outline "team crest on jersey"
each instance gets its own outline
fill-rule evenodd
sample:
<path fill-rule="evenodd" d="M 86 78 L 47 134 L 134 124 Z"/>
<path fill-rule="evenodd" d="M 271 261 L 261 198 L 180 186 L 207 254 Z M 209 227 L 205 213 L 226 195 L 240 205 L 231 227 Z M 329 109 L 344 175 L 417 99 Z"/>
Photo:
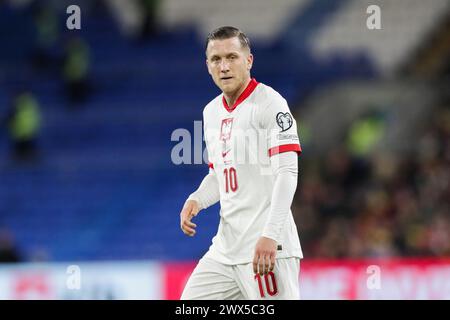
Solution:
<path fill-rule="evenodd" d="M 233 118 L 228 118 L 222 120 L 220 136 L 220 140 L 227 141 L 225 140 L 230 140 L 231 136 L 232 126 L 233 122 Z"/>
<path fill-rule="evenodd" d="M 286 131 L 291 128 L 293 124 L 293 120 L 291 115 L 287 112 L 286 113 L 280 112 L 279 112 L 276 117 L 276 121 L 278 125 L 281 129 L 281 133 L 282 132 Z"/>
<path fill-rule="evenodd" d="M 222 152 L 221 153 L 222 157 L 225 162 L 225 163 L 229 163 L 230 159 L 231 143 L 231 135 L 233 122 L 233 118 L 228 118 L 222 120 L 220 135 L 221 145 Z"/>

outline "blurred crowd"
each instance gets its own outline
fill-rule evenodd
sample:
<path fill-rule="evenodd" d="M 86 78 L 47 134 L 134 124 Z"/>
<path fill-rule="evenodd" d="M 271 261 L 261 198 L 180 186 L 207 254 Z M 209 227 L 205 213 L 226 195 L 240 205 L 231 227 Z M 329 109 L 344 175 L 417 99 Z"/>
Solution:
<path fill-rule="evenodd" d="M 421 138 L 417 141 L 415 150 L 409 154 L 389 154 L 377 151 L 364 156 L 355 153 L 346 140 L 320 159 L 300 159 L 300 173 L 298 189 L 293 208 L 301 239 L 305 256 L 311 258 L 362 258 L 404 256 L 450 256 L 450 126 L 450 104 L 446 103 L 436 108 L 432 114 L 430 121 L 424 121 Z"/>

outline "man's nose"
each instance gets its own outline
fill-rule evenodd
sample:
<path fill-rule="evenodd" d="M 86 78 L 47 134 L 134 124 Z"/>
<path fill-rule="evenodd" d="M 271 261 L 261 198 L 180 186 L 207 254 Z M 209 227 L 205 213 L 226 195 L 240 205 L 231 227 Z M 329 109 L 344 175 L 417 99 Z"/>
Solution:
<path fill-rule="evenodd" d="M 223 60 L 220 64 L 220 71 L 225 73 L 229 71 L 229 64 L 228 62 L 224 60 L 224 62 Z"/>

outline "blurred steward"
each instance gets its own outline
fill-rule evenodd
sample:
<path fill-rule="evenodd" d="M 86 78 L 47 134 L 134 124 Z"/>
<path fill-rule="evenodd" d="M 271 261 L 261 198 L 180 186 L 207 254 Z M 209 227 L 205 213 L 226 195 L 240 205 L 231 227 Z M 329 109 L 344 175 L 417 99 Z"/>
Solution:
<path fill-rule="evenodd" d="M 6 124 L 8 131 L 8 135 L 11 142 L 13 154 L 13 158 L 18 161 L 35 161 L 38 155 L 37 142 L 41 126 L 41 118 L 40 109 L 37 100 L 30 91 L 23 91 L 14 97 L 10 111 L 6 119 Z"/>
<path fill-rule="evenodd" d="M 63 77 L 65 85 L 65 89 L 67 97 L 72 106 L 76 105 L 85 101 L 88 97 L 90 90 L 89 82 L 90 60 L 90 52 L 88 44 L 80 37 L 73 37 L 68 40 L 65 50 L 65 55 L 63 63 Z"/>

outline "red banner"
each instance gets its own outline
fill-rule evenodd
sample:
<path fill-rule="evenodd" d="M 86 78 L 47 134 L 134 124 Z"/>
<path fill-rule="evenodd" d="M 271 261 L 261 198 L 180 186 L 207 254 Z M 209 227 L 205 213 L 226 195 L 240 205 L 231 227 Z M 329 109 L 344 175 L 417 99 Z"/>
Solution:
<path fill-rule="evenodd" d="M 450 259 L 391 259 L 369 260 L 310 260 L 304 259 L 301 263 L 301 269 L 299 279 L 301 297 L 308 300 L 313 299 L 391 299 L 421 300 L 436 299 L 450 299 Z M 165 266 L 165 291 L 163 299 L 179 299 L 185 284 L 196 263 L 173 263 Z"/>

